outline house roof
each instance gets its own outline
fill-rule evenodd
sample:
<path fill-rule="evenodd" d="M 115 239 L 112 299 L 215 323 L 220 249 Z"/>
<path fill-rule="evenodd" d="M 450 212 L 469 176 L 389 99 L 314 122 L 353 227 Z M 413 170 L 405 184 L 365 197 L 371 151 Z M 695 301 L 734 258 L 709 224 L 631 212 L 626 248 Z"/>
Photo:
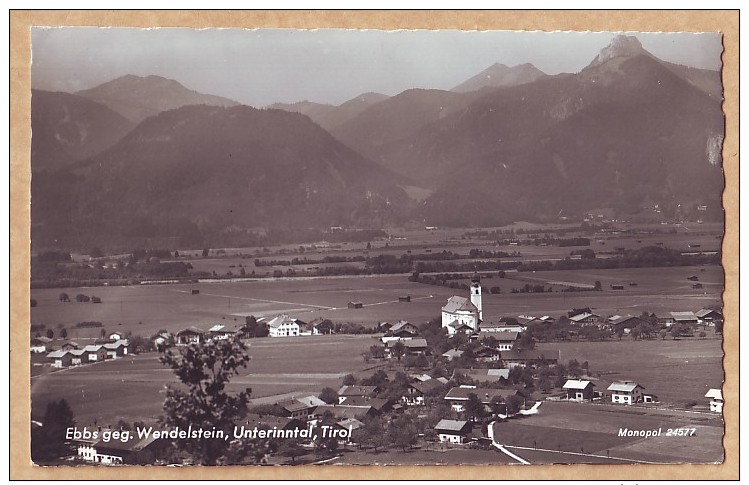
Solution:
<path fill-rule="evenodd" d="M 278 405 L 287 411 L 292 413 L 313 407 L 306 404 L 295 399 L 292 399 L 283 401 L 277 403 Z"/>
<path fill-rule="evenodd" d="M 339 397 L 352 396 L 371 396 L 375 394 L 377 387 L 375 386 L 348 386 L 344 385 L 339 389 L 338 393 Z"/>
<path fill-rule="evenodd" d="M 612 325 L 619 325 L 627 322 L 634 319 L 635 320 L 640 320 L 640 318 L 636 316 L 629 315 L 623 316 L 617 315 L 613 317 L 611 317 L 608 322 Z"/>
<path fill-rule="evenodd" d="M 315 415 L 321 415 L 328 411 L 335 417 L 340 419 L 353 418 L 361 418 L 367 415 L 373 408 L 369 406 L 332 405 L 323 405 L 317 407 L 315 411 Z"/>
<path fill-rule="evenodd" d="M 206 333 L 206 331 L 202 329 L 193 326 L 188 328 L 181 330 L 176 334 L 177 336 L 185 334 L 197 334 L 202 335 Z"/>
<path fill-rule="evenodd" d="M 459 311 L 478 312 L 478 309 L 467 298 L 458 296 L 454 296 L 449 298 L 446 305 L 442 307 L 442 311 L 449 313 L 455 313 Z"/>
<path fill-rule="evenodd" d="M 597 317 L 599 316 L 591 313 L 585 312 L 568 318 L 572 321 L 574 322 L 578 322 L 587 318 L 592 317 Z"/>
<path fill-rule="evenodd" d="M 461 401 L 467 401 L 469 394 L 475 394 L 482 403 L 489 403 L 496 397 L 505 398 L 517 394 L 517 390 L 513 389 L 499 389 L 485 388 L 463 387 L 453 387 L 446 395 L 444 399 L 446 400 Z"/>
<path fill-rule="evenodd" d="M 48 359 L 49 358 L 60 358 L 69 353 L 69 351 L 61 350 L 57 350 L 47 354 Z"/>
<path fill-rule="evenodd" d="M 355 418 L 347 418 L 340 421 L 335 424 L 341 427 L 347 429 L 355 430 L 363 427 L 364 423 Z"/>
<path fill-rule="evenodd" d="M 85 352 L 97 352 L 103 348 L 103 345 L 86 345 L 82 350 Z"/>
<path fill-rule="evenodd" d="M 54 340 L 47 337 L 42 337 L 44 336 L 40 337 L 36 337 L 32 339 L 31 340 L 32 343 L 38 342 L 39 343 L 47 344 L 53 341 Z"/>
<path fill-rule="evenodd" d="M 130 344 L 129 343 L 127 339 L 120 339 L 114 342 L 103 344 L 103 346 L 107 349 L 116 349 L 120 347 L 126 347 Z"/>
<path fill-rule="evenodd" d="M 371 407 L 377 410 L 381 410 L 388 405 L 389 401 L 387 399 L 370 397 L 362 396 L 348 396 L 343 398 L 343 400 L 339 405 Z"/>
<path fill-rule="evenodd" d="M 500 378 L 509 379 L 509 369 L 466 369 L 456 368 L 453 374 L 454 376 L 459 374 L 477 381 L 498 381 Z"/>
<path fill-rule="evenodd" d="M 713 314 L 717 316 L 722 316 L 722 313 L 718 311 L 710 309 L 702 309 L 694 313 L 699 318 L 703 318 L 708 315 Z"/>
<path fill-rule="evenodd" d="M 401 321 L 391 326 L 389 330 L 392 334 L 400 330 L 405 329 L 409 330 L 408 329 L 407 327 L 413 327 L 415 326 L 406 321 Z"/>
<path fill-rule="evenodd" d="M 588 388 L 589 386 L 593 387 L 596 385 L 590 381 L 584 380 L 574 379 L 570 379 L 563 385 L 563 389 L 578 389 L 582 390 Z"/>
<path fill-rule="evenodd" d="M 450 358 L 455 358 L 459 357 L 463 355 L 464 351 L 456 349 L 451 349 L 446 352 L 442 354 L 442 356 Z"/>
<path fill-rule="evenodd" d="M 434 389 L 439 388 L 444 384 L 436 379 L 432 379 L 426 381 L 414 383 L 411 384 L 411 387 L 415 389 L 421 393 L 424 394 Z"/>
<path fill-rule="evenodd" d="M 278 328 L 285 324 L 296 324 L 295 320 L 291 318 L 286 314 L 282 314 L 277 316 L 268 322 L 267 324 L 269 328 Z"/>
<path fill-rule="evenodd" d="M 496 332 L 496 334 L 492 335 L 495 339 L 501 342 L 508 341 L 513 341 L 517 340 L 520 336 L 520 332 L 512 331 L 505 332 Z"/>
<path fill-rule="evenodd" d="M 723 399 L 722 393 L 722 389 L 710 389 L 705 395 L 705 397 L 721 400 Z"/>
<path fill-rule="evenodd" d="M 327 404 L 322 400 L 312 395 L 307 396 L 294 398 L 298 401 L 311 407 L 313 406 L 317 406 Z"/>
<path fill-rule="evenodd" d="M 644 387 L 636 383 L 632 382 L 613 382 L 606 390 L 613 391 L 626 392 L 630 392 L 634 391 L 638 387 L 644 390 Z"/>
<path fill-rule="evenodd" d="M 682 320 L 688 320 L 692 321 L 697 319 L 697 316 L 691 311 L 683 311 L 678 312 L 670 312 L 671 316 L 677 321 Z"/>
<path fill-rule="evenodd" d="M 473 327 L 470 326 L 457 320 L 453 320 L 449 325 L 449 326 L 454 328 L 457 330 L 463 329 L 465 328 L 473 330 Z"/>
<path fill-rule="evenodd" d="M 425 338 L 412 338 L 414 339 L 404 340 L 402 342 L 406 348 L 412 349 L 417 348 L 415 349 L 425 348 L 428 346 L 427 342 Z"/>
<path fill-rule="evenodd" d="M 446 419 L 441 419 L 437 424 L 434 429 L 437 431 L 458 432 L 463 432 L 469 423 L 466 421 L 462 421 Z"/>

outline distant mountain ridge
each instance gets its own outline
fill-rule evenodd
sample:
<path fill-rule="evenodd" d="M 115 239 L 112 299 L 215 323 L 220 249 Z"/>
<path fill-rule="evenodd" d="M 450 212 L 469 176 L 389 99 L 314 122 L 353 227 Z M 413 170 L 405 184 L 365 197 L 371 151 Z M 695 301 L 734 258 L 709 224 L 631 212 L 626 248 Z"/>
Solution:
<path fill-rule="evenodd" d="M 498 63 L 496 63 L 475 76 L 454 87 L 451 91 L 460 93 L 474 91 L 484 88 L 490 88 L 510 86 L 514 86 L 531 82 L 547 75 L 532 64 L 527 63 L 511 67 Z"/>
<path fill-rule="evenodd" d="M 408 221 L 444 226 L 489 226 L 521 220 L 552 221 L 562 214 L 581 214 L 593 207 L 612 207 L 616 213 L 638 213 L 646 203 L 687 210 L 702 206 L 721 208 L 723 119 L 719 73 L 665 63 L 645 50 L 636 38 L 618 37 L 577 74 L 544 75 L 515 85 L 485 86 L 463 92 L 412 88 L 392 97 L 369 92 L 337 106 L 308 102 L 275 105 L 259 110 L 192 92 L 177 82 L 156 77 L 127 76 L 85 92 L 110 104 L 73 94 L 35 91 L 32 96 L 32 240 L 37 247 L 136 246 L 166 241 L 167 247 L 240 244 L 251 230 L 294 230 L 344 225 L 371 228 Z M 112 108 L 113 104 L 137 119 L 152 113 L 135 124 Z M 166 99 L 149 103 L 162 92 Z"/>
<path fill-rule="evenodd" d="M 234 106 L 241 104 L 230 99 L 217 96 L 204 94 L 191 90 L 174 80 L 154 75 L 144 76 L 126 75 L 95 87 L 77 92 L 76 94 L 106 105 L 134 123 L 138 123 L 146 118 L 164 111 L 189 105 Z"/>

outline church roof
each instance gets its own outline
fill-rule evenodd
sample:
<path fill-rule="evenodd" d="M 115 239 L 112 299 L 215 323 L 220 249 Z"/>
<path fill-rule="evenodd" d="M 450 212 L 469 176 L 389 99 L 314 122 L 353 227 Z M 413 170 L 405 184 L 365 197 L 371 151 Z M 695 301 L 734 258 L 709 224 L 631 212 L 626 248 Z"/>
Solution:
<path fill-rule="evenodd" d="M 459 311 L 478 312 L 477 307 L 467 298 L 458 296 L 454 296 L 449 298 L 446 305 L 442 309 L 442 311 L 450 313 L 454 313 Z"/>

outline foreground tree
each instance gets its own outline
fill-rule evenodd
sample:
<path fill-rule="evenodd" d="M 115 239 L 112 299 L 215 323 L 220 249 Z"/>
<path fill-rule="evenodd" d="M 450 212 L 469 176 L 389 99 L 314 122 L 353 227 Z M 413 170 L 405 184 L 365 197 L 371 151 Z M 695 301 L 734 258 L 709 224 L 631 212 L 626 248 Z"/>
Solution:
<path fill-rule="evenodd" d="M 68 403 L 65 399 L 61 399 L 59 402 L 55 401 L 49 402 L 46 408 L 41 427 L 33 428 L 31 435 L 31 452 L 32 460 L 37 464 L 43 464 L 53 462 L 57 459 L 66 455 L 70 454 L 70 449 L 65 445 L 67 428 L 76 426 L 73 413 Z"/>
<path fill-rule="evenodd" d="M 249 389 L 230 396 L 226 391 L 226 387 L 232 377 L 238 375 L 241 369 L 246 367 L 250 359 L 245 344 L 238 339 L 214 341 L 203 344 L 194 344 L 184 347 L 177 353 L 168 348 L 159 359 L 162 363 L 173 370 L 183 386 L 168 386 L 163 408 L 165 424 L 185 430 L 189 427 L 206 431 L 221 430 L 228 435 L 230 439 L 203 438 L 178 440 L 175 444 L 178 450 L 188 453 L 202 465 L 213 465 L 239 463 L 248 457 L 253 461 L 259 460 L 264 453 L 261 444 L 250 440 L 233 440 L 232 432 L 236 421 L 244 415 L 250 394 Z"/>

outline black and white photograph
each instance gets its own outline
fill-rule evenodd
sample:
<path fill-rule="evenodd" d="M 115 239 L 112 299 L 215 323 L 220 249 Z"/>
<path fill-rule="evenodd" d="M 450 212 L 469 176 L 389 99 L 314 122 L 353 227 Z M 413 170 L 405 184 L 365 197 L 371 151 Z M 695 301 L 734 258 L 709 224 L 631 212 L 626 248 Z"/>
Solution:
<path fill-rule="evenodd" d="M 724 463 L 724 187 L 723 36 L 722 32 L 234 28 L 48 26 L 31 27 L 30 348 L 31 460 L 36 467 L 440 465 L 528 466 L 558 464 L 635 465 Z"/>

